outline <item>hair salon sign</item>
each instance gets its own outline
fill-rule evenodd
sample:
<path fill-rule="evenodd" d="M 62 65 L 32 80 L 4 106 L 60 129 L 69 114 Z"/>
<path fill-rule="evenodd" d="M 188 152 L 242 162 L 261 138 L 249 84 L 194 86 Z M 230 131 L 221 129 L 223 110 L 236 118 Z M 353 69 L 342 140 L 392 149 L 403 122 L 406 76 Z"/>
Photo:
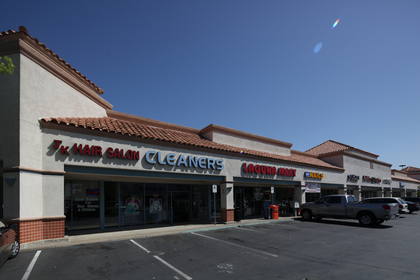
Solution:
<path fill-rule="evenodd" d="M 53 150 L 56 150 L 63 155 L 78 155 L 90 157 L 105 157 L 111 159 L 117 159 L 138 161 L 140 158 L 140 152 L 135 150 L 119 148 L 107 147 L 103 147 L 98 145 L 94 145 L 74 143 L 72 146 L 66 146 L 62 144 L 62 140 L 54 140 L 51 146 Z"/>

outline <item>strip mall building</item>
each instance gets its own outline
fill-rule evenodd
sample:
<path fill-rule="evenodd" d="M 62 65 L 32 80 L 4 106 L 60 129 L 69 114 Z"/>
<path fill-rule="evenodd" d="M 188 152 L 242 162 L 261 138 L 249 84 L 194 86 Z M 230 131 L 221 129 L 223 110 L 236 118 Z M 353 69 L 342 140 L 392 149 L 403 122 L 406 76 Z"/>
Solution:
<path fill-rule="evenodd" d="M 237 218 L 262 217 L 264 202 L 273 202 L 281 206 L 281 215 L 293 215 L 296 207 L 308 200 L 313 200 L 323 194 L 350 193 L 361 198 L 375 196 L 416 196 L 420 181 L 411 177 L 408 171 L 391 170 L 391 164 L 379 161 L 377 155 L 334 141 L 327 141 L 305 152 L 292 150 L 292 144 L 216 125 L 210 125 L 202 129 L 195 129 L 130 115 L 113 110 L 112 105 L 102 98 L 103 91 L 44 45 L 22 29 L 0 33 L 0 56 L 7 55 L 13 59 L 16 69 L 12 75 L 0 75 L 0 118 L 3 130 L 0 140 L 0 202 L 0 217 L 18 222 L 21 242 L 63 237 L 65 234 L 87 229 L 104 230 L 139 227 L 145 225 L 211 222 L 215 218 L 222 222 L 230 222 Z"/>

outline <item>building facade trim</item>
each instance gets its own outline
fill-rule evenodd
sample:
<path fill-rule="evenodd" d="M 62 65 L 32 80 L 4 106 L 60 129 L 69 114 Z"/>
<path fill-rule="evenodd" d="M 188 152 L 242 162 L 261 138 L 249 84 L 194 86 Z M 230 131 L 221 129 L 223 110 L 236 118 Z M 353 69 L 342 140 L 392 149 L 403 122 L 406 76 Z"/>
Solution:
<path fill-rule="evenodd" d="M 19 166 L 15 166 L 17 167 L 3 168 L 3 173 L 10 173 L 25 172 L 36 173 L 44 175 L 59 175 L 61 176 L 65 174 L 65 172 L 61 171 L 45 170 L 41 169 L 37 169 Z"/>
<path fill-rule="evenodd" d="M 45 128 L 49 129 L 66 131 L 70 132 L 97 136 L 101 137 L 118 139 L 139 142 L 147 144 L 151 144 L 179 148 L 186 148 L 190 150 L 199 151 L 210 151 L 215 154 L 219 154 L 233 156 L 239 157 L 238 156 L 239 153 L 203 147 L 192 145 L 176 143 L 161 140 L 151 139 L 143 139 L 145 138 L 106 132 L 108 131 L 103 131 L 88 129 L 82 127 L 78 127 L 53 123 L 51 122 L 40 121 L 41 128 Z M 288 160 L 284 159 L 283 160 L 261 155 L 260 156 L 249 154 L 242 153 L 239 158 L 259 159 L 263 159 L 275 163 L 292 163 L 299 166 L 313 167 L 325 170 L 332 170 L 344 172 L 344 169 L 339 167 L 333 166 L 325 166 L 295 161 L 292 159 Z"/>

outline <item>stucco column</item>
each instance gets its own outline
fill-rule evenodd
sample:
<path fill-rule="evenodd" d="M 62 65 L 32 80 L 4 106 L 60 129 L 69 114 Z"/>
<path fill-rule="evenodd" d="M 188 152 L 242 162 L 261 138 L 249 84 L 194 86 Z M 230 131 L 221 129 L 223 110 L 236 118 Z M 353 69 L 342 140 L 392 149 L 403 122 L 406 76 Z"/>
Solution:
<path fill-rule="evenodd" d="M 354 195 L 359 202 L 361 199 L 361 188 L 362 188 L 361 186 L 357 186 L 357 188 L 355 188 L 354 193 Z"/>
<path fill-rule="evenodd" d="M 295 187 L 294 196 L 294 200 L 300 204 L 298 205 L 303 205 L 301 204 L 306 203 L 306 198 L 304 186 L 303 186 L 300 185 Z"/>
<path fill-rule="evenodd" d="M 226 223 L 233 222 L 234 220 L 234 184 L 228 181 L 224 183 L 223 182 L 220 186 L 221 208 L 221 215 L 222 221 Z"/>
<path fill-rule="evenodd" d="M 377 192 L 377 196 L 380 197 L 384 197 L 384 188 L 379 188 Z"/>
<path fill-rule="evenodd" d="M 393 188 L 391 186 L 390 191 L 390 197 L 393 197 Z"/>

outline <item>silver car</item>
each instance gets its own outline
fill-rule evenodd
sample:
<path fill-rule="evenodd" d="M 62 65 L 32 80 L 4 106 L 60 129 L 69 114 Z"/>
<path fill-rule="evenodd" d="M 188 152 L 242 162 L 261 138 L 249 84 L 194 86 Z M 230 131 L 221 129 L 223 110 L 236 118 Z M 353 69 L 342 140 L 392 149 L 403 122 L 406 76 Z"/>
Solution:
<path fill-rule="evenodd" d="M 397 203 L 399 208 L 399 211 L 397 211 L 401 214 L 405 214 L 409 213 L 408 205 L 405 201 L 398 197 L 377 197 L 373 198 L 369 198 L 364 200 L 365 203 Z"/>

